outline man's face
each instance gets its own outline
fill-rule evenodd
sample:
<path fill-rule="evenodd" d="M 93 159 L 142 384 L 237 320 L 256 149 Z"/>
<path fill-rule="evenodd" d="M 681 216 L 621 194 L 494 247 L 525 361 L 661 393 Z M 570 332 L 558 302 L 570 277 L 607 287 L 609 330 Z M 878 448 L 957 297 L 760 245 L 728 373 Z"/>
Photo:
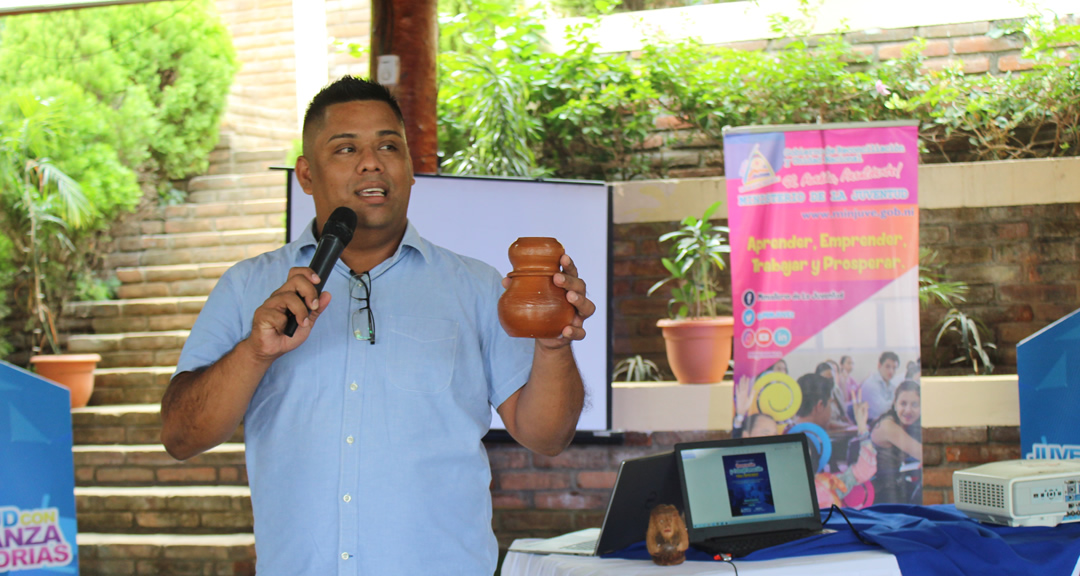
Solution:
<path fill-rule="evenodd" d="M 320 228 L 335 208 L 342 206 L 352 207 L 358 216 L 357 233 L 366 230 L 383 230 L 396 234 L 404 231 L 411 188 L 415 181 L 403 127 L 389 105 L 380 101 L 352 101 L 327 106 L 322 122 L 305 138 L 305 154 L 296 162 L 297 177 L 305 193 L 312 195 Z"/>
<path fill-rule="evenodd" d="M 898 367 L 898 362 L 892 359 L 886 359 L 885 361 L 879 364 L 879 371 L 882 377 L 886 382 L 890 382 L 894 376 Z"/>

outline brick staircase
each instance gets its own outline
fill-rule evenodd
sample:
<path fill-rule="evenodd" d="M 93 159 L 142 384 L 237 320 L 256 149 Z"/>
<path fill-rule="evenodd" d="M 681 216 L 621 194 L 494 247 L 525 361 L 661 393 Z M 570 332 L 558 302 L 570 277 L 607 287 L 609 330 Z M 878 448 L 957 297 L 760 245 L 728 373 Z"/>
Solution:
<path fill-rule="evenodd" d="M 157 208 L 124 228 L 117 240 L 118 249 L 105 260 L 121 281 L 117 300 L 72 303 L 64 313 L 86 332 L 68 337 L 69 352 L 101 354 L 90 406 L 72 411 L 81 576 L 152 574 L 254 575 L 253 523 L 245 465 L 242 428 L 227 443 L 183 463 L 172 459 L 161 446 L 159 404 L 187 335 L 216 280 L 236 261 L 280 247 L 285 241 L 285 173 L 267 168 L 285 163 L 286 150 L 233 152 L 226 143 L 214 151 L 209 175 L 191 179 L 187 204 Z"/>

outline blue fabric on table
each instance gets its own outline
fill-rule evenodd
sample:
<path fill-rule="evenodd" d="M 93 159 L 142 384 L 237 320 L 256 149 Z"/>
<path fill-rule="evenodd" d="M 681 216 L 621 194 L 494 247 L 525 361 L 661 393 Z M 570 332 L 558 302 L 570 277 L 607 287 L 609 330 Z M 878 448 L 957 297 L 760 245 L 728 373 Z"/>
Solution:
<path fill-rule="evenodd" d="M 882 504 L 860 510 L 843 509 L 853 527 L 868 541 L 895 555 L 902 572 L 907 575 L 947 576 L 962 575 L 985 576 L 1014 575 L 1071 576 L 1080 556 L 1080 523 L 1063 524 L 1056 527 L 1008 527 L 979 523 L 957 511 L 954 505 L 918 506 L 894 504 Z M 825 526 L 837 532 L 804 539 L 760 550 L 736 561 L 748 561 L 872 549 L 858 540 L 839 513 L 834 513 Z M 604 557 L 629 559 L 651 559 L 643 541 Z M 692 548 L 687 553 L 687 560 L 706 561 L 712 558 L 705 553 Z M 823 520 L 829 514 L 823 510 Z"/>

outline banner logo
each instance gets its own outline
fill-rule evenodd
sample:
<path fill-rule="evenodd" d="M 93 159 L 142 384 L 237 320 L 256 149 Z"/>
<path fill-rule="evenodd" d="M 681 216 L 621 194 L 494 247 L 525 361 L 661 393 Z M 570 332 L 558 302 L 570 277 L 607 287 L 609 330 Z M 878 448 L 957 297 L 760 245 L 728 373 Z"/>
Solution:
<path fill-rule="evenodd" d="M 743 184 L 739 189 L 740 193 L 756 190 L 770 185 L 780 181 L 769 161 L 761 151 L 759 146 L 755 144 L 741 173 Z"/>

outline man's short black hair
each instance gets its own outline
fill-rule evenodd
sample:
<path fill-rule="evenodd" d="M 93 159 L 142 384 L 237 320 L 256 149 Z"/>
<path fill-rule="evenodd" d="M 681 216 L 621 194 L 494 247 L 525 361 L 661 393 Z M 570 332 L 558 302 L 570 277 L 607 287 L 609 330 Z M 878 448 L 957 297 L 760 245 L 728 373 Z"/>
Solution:
<path fill-rule="evenodd" d="M 885 361 L 890 359 L 894 361 L 899 365 L 899 358 L 897 354 L 891 351 L 887 351 L 882 353 L 879 359 L 879 366 L 884 364 Z"/>
<path fill-rule="evenodd" d="M 403 115 L 397 100 L 387 87 L 373 81 L 346 75 L 324 87 L 311 101 L 304 116 L 303 133 L 306 139 L 309 133 L 309 128 L 323 119 L 326 109 L 331 105 L 355 101 L 378 101 L 387 103 L 400 121 L 404 125 Z"/>
<path fill-rule="evenodd" d="M 797 380 L 801 390 L 802 396 L 802 401 L 799 409 L 796 415 L 805 417 L 810 415 L 816 405 L 820 402 L 828 403 L 831 398 L 832 392 L 834 385 L 833 381 L 817 374 L 810 373 L 802 376 Z"/>

